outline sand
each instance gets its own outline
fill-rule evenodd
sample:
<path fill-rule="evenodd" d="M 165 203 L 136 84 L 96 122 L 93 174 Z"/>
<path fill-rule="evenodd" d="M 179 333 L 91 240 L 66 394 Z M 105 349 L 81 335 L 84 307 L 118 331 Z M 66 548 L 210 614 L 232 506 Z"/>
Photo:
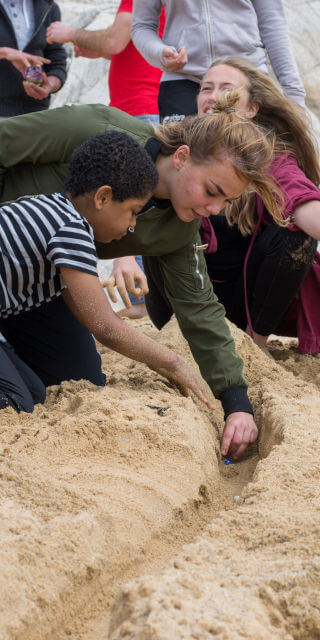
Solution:
<path fill-rule="evenodd" d="M 103 640 L 225 639 L 308 640 L 320 638 L 319 491 L 320 358 L 298 355 L 293 342 L 272 338 L 270 348 L 277 361 L 273 362 L 262 354 L 239 329 L 231 328 L 244 361 L 260 433 L 259 442 L 242 461 L 226 468 L 219 456 L 219 437 L 223 424 L 222 408 L 210 413 L 148 369 L 102 348 L 103 363 L 110 380 L 106 388 L 97 388 L 85 382 L 69 382 L 50 389 L 45 406 L 37 407 L 33 415 L 16 414 L 10 409 L 0 412 L 0 541 L 0 640 Z M 158 334 L 147 321 L 136 322 L 142 330 L 191 358 L 174 320 Z M 161 416 L 155 407 L 167 408 Z"/>

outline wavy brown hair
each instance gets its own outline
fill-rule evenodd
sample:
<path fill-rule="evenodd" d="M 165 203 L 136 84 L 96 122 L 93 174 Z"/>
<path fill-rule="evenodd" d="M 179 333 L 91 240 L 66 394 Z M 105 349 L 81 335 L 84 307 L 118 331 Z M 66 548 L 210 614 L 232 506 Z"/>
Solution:
<path fill-rule="evenodd" d="M 318 157 L 317 143 L 312 136 L 309 124 L 301 115 L 300 107 L 284 96 L 276 84 L 266 75 L 258 70 L 244 58 L 232 56 L 215 60 L 209 68 L 221 65 L 226 65 L 239 70 L 246 76 L 250 102 L 258 104 L 259 109 L 253 120 L 267 131 L 273 132 L 275 136 L 275 154 L 286 152 L 295 156 L 299 166 L 306 175 L 317 187 L 320 183 L 320 167 Z"/>
<path fill-rule="evenodd" d="M 209 68 L 221 65 L 226 65 L 237 69 L 243 73 L 246 78 L 246 88 L 249 94 L 249 101 L 258 105 L 259 109 L 252 120 L 265 131 L 266 135 L 273 137 L 274 152 L 276 156 L 282 153 L 291 153 L 296 159 L 299 167 L 317 187 L 320 182 L 320 170 L 317 145 L 312 136 L 309 125 L 302 117 L 298 106 L 290 100 L 284 97 L 277 85 L 267 76 L 258 70 L 246 59 L 233 56 L 216 59 Z M 252 233 L 255 227 L 257 219 L 255 194 L 246 193 L 231 205 L 226 205 L 225 214 L 230 224 L 236 223 L 243 234 Z M 265 206 L 278 224 L 284 225 L 287 221 L 277 219 L 267 205 Z M 276 190 L 277 196 L 279 202 L 279 190 Z M 280 199 L 283 203 L 283 195 Z"/>
<path fill-rule="evenodd" d="M 196 164 L 206 164 L 211 162 L 213 158 L 221 158 L 226 155 L 230 158 L 235 171 L 240 178 L 249 183 L 246 193 L 254 192 L 260 195 L 266 207 L 273 217 L 280 224 L 284 224 L 278 202 L 281 197 L 277 188 L 267 169 L 274 156 L 274 139 L 272 134 L 266 134 L 261 127 L 237 113 L 235 107 L 241 95 L 238 91 L 224 92 L 217 101 L 212 114 L 201 117 L 189 116 L 182 121 L 170 123 L 160 127 L 154 133 L 161 143 L 160 152 L 164 155 L 172 155 L 180 146 L 185 145 L 189 147 L 191 160 Z"/>

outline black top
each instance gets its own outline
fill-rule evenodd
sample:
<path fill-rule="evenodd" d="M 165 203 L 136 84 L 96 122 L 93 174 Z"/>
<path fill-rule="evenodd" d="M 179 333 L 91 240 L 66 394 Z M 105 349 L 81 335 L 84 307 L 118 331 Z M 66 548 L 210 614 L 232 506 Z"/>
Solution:
<path fill-rule="evenodd" d="M 242 272 L 245 256 L 252 236 L 243 236 L 236 225 L 230 227 L 224 215 L 210 215 L 210 221 L 216 236 L 218 245 L 218 249 L 216 253 L 206 254 L 207 267 L 209 275 L 212 280 L 227 282 L 233 281 L 240 276 Z"/>

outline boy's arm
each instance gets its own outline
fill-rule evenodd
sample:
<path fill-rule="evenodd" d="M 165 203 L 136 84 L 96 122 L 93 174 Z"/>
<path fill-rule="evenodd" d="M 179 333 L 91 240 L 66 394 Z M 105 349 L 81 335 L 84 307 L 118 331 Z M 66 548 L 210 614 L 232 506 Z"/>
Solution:
<path fill-rule="evenodd" d="M 98 277 L 84 272 L 67 267 L 61 267 L 61 273 L 68 289 L 63 294 L 66 302 L 79 321 L 94 335 L 97 340 L 109 348 L 129 358 L 145 363 L 148 367 L 178 384 L 185 395 L 189 395 L 189 391 L 193 392 L 210 408 L 214 407 L 212 395 L 207 385 L 195 368 L 191 367 L 174 352 L 163 346 L 131 327 L 116 315 L 108 302 Z"/>

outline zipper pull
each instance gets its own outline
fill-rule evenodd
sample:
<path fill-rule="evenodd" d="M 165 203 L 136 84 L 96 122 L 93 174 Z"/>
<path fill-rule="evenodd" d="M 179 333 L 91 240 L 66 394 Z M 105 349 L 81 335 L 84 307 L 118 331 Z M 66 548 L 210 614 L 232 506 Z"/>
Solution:
<path fill-rule="evenodd" d="M 200 245 L 196 243 L 195 245 L 194 243 L 194 251 L 197 252 L 202 250 L 203 251 L 207 249 L 208 248 L 208 244 L 202 244 Z"/>

